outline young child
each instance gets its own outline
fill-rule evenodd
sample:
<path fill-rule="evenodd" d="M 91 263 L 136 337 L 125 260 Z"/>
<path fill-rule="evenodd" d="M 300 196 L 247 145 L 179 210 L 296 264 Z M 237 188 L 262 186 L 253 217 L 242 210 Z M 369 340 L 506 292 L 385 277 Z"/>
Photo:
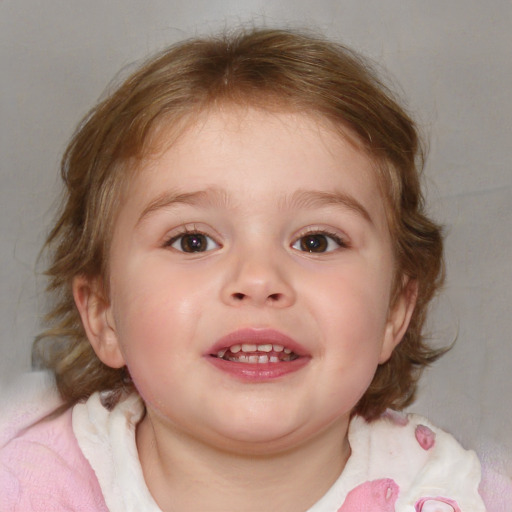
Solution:
<path fill-rule="evenodd" d="M 477 512 L 485 510 L 478 492 L 480 469 L 476 455 L 461 448 L 453 438 L 418 416 L 397 413 L 412 401 L 419 372 L 442 353 L 429 347 L 421 334 L 427 306 L 442 281 L 442 241 L 439 227 L 425 216 L 419 181 L 421 149 L 413 122 L 364 63 L 347 49 L 312 37 L 286 31 L 257 30 L 216 38 L 186 41 L 151 59 L 90 113 L 75 134 L 63 158 L 62 171 L 66 192 L 63 208 L 48 241 L 54 260 L 48 272 L 57 301 L 50 317 L 53 326 L 35 345 L 54 373 L 63 404 L 58 411 L 12 436 L 0 452 L 1 511 L 142 511 Z"/>

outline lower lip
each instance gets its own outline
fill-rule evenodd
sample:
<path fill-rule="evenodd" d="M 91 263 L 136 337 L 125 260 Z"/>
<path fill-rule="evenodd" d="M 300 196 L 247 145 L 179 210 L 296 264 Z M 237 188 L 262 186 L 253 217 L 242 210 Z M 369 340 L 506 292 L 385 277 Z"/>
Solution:
<path fill-rule="evenodd" d="M 218 369 L 240 380 L 248 382 L 265 382 L 274 380 L 280 378 L 298 371 L 308 364 L 310 357 L 300 357 L 292 361 L 273 363 L 263 363 L 255 364 L 234 362 L 211 356 L 206 359 Z"/>

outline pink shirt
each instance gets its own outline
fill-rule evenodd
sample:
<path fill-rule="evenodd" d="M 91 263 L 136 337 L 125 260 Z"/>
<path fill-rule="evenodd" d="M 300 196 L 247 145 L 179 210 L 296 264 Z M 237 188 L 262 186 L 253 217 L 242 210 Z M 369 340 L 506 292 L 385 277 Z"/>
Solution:
<path fill-rule="evenodd" d="M 9 442 L 0 451 L 0 511 L 5 512 L 72 512 L 108 512 L 99 484 L 94 472 L 79 447 L 72 429 L 72 410 L 68 411 L 51 421 L 44 421 L 30 428 Z"/>

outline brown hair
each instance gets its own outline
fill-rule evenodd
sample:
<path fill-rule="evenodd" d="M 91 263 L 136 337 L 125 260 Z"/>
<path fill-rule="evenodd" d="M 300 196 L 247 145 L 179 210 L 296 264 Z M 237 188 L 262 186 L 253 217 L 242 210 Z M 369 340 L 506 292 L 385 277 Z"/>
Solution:
<path fill-rule="evenodd" d="M 89 113 L 74 135 L 63 157 L 61 170 L 66 189 L 60 215 L 46 242 L 54 259 L 48 271 L 50 291 L 56 295 L 56 302 L 48 317 L 50 328 L 35 341 L 34 356 L 54 371 L 59 389 L 68 406 L 100 390 L 118 390 L 132 385 L 126 370 L 109 368 L 97 358 L 86 337 L 72 294 L 71 286 L 74 276 L 102 277 L 107 284 L 109 244 L 123 184 L 138 161 L 148 155 L 158 125 L 175 126 L 186 117 L 222 102 L 287 109 L 319 116 L 354 135 L 360 145 L 375 162 L 387 206 L 389 224 L 394 246 L 397 270 L 395 296 L 400 290 L 405 276 L 418 284 L 417 304 L 406 334 L 387 362 L 379 366 L 370 387 L 353 411 L 369 419 L 375 418 L 388 407 L 402 408 L 411 402 L 421 370 L 443 352 L 429 347 L 422 335 L 427 306 L 443 279 L 441 229 L 425 216 L 420 185 L 422 153 L 415 125 L 364 61 L 345 47 L 300 33 L 276 30 L 250 30 L 213 38 L 189 40 L 171 47 L 145 64 Z"/>

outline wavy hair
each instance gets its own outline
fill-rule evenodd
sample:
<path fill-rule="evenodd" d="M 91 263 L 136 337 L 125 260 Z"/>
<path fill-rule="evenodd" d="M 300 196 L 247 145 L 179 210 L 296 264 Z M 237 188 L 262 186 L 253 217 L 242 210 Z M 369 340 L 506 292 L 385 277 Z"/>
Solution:
<path fill-rule="evenodd" d="M 72 281 L 75 276 L 100 277 L 107 283 L 109 246 L 123 187 L 138 165 L 151 152 L 159 126 L 179 128 L 183 121 L 208 108 L 227 103 L 267 108 L 271 110 L 286 109 L 326 119 L 355 140 L 374 162 L 385 202 L 396 261 L 395 298 L 401 290 L 405 277 L 417 284 L 417 302 L 408 330 L 388 361 L 380 365 L 369 388 L 353 411 L 371 421 L 389 407 L 401 409 L 412 401 L 421 370 L 444 351 L 431 348 L 422 334 L 428 304 L 443 281 L 442 237 L 440 227 L 426 216 L 420 182 L 423 160 L 423 151 L 415 124 L 367 63 L 351 50 L 320 38 L 295 31 L 253 29 L 201 39 L 188 40 L 172 46 L 144 64 L 92 110 L 80 124 L 63 155 L 61 171 L 65 187 L 61 210 L 45 244 L 51 258 L 48 289 L 55 297 L 54 305 L 47 317 L 48 329 L 35 340 L 33 356 L 54 372 L 59 390 L 68 406 L 98 391 L 107 390 L 117 391 L 133 387 L 126 369 L 110 369 L 98 359 L 88 341 L 72 296 Z"/>

